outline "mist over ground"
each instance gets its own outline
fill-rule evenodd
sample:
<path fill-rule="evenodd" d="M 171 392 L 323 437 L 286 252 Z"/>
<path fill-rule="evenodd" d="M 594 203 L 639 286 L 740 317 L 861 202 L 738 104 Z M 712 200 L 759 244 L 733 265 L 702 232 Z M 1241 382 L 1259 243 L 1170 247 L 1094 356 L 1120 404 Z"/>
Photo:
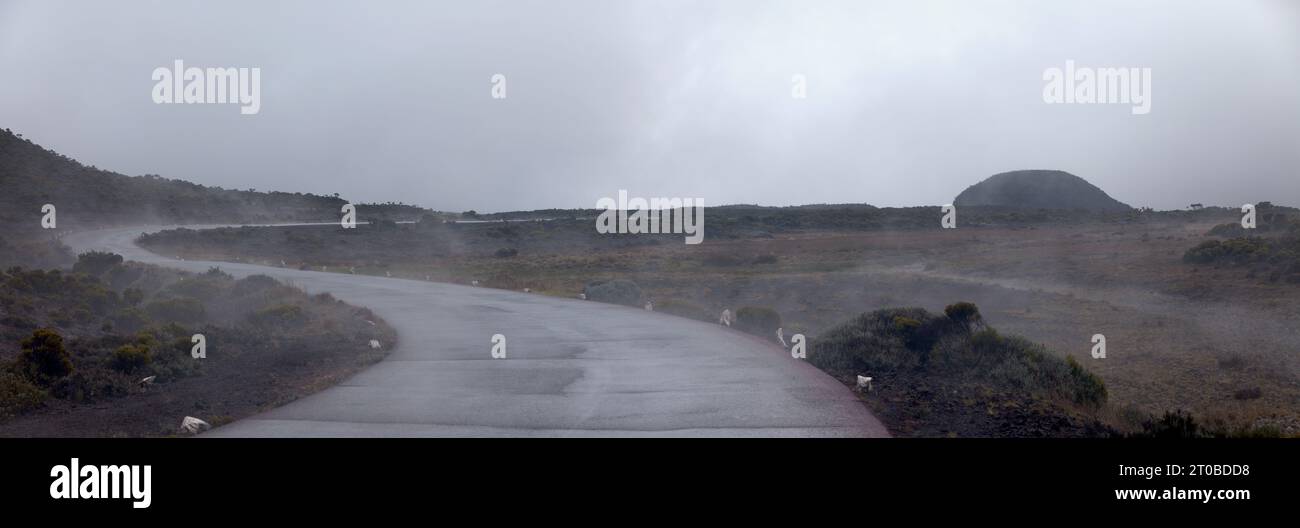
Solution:
<path fill-rule="evenodd" d="M 558 2 L 280 2 L 166 3 L 0 2 L 0 68 L 10 73 L 0 85 L 0 123 L 51 149 L 127 174 L 156 174 L 219 187 L 341 195 L 354 202 L 402 201 L 441 210 L 497 211 L 587 207 L 623 188 L 639 196 L 701 197 L 709 204 L 754 203 L 768 205 L 857 202 L 886 206 L 940 205 L 987 175 L 1017 169 L 1061 169 L 1080 176 L 1134 207 L 1181 208 L 1189 204 L 1300 203 L 1300 36 L 1300 10 L 1294 2 L 889 2 L 575 1 Z M 151 71 L 179 59 L 194 67 L 261 67 L 262 99 L 258 115 L 242 115 L 230 105 L 160 105 L 151 101 Z M 1127 104 L 1050 105 L 1043 102 L 1043 72 L 1072 60 L 1082 67 L 1151 68 L 1151 113 L 1133 116 Z M 509 97 L 493 100 L 491 77 L 506 75 Z M 807 99 L 791 98 L 793 75 L 805 76 Z"/>

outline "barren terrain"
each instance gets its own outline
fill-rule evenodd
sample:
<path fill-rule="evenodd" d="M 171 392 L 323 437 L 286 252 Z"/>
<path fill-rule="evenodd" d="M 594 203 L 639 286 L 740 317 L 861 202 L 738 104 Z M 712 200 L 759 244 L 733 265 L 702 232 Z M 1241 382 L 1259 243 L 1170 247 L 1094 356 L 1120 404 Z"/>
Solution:
<path fill-rule="evenodd" d="M 1044 344 L 1055 354 L 1072 356 L 1104 379 L 1111 396 L 1105 419 L 1123 430 L 1140 414 L 1184 409 L 1211 423 L 1275 427 L 1284 434 L 1300 433 L 1300 390 L 1296 352 L 1298 311 L 1292 302 L 1300 285 L 1285 281 L 1267 281 L 1244 270 L 1183 263 L 1183 252 L 1208 237 L 1210 227 L 1233 220 L 1230 214 L 1207 214 L 1194 217 L 1166 216 L 1140 222 L 1045 222 L 1006 226 L 975 226 L 956 229 L 802 230 L 708 239 L 701 246 L 687 246 L 674 237 L 613 237 L 605 245 L 575 234 L 586 222 L 537 222 L 511 229 L 492 224 L 423 230 L 419 224 L 342 231 L 335 226 L 245 229 L 223 233 L 182 234 L 145 241 L 155 251 L 192 258 L 251 261 L 351 273 L 378 274 L 486 286 L 573 297 L 590 281 L 620 278 L 634 280 L 658 310 L 713 321 L 723 309 L 750 306 L 770 307 L 780 313 L 787 336 L 799 331 L 813 337 L 858 314 L 886 307 L 917 306 L 936 311 L 955 301 L 975 302 L 990 325 Z M 1106 336 L 1107 358 L 1094 360 L 1090 354 L 1094 333 Z M 515 254 L 490 251 L 496 248 L 519 248 Z"/>

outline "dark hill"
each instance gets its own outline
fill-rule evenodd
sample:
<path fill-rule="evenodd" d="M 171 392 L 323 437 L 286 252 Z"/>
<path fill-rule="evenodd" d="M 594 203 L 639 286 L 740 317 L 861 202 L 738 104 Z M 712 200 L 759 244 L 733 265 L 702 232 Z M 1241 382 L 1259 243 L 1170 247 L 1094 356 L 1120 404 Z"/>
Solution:
<path fill-rule="evenodd" d="M 145 223 L 266 223 L 284 221 L 338 221 L 345 198 L 306 193 L 262 192 L 211 187 L 155 175 L 129 176 L 85 165 L 71 158 L 40 146 L 6 129 L 0 129 L 0 221 L 20 229 L 39 227 L 42 204 L 56 205 L 59 228 L 68 228 Z M 427 210 L 401 204 L 358 204 L 366 215 L 414 219 Z"/>
<path fill-rule="evenodd" d="M 1099 188 L 1079 177 L 1063 171 L 1051 170 L 1022 170 L 997 174 L 968 188 L 955 198 L 954 206 L 993 206 L 1035 209 L 1081 209 L 1091 211 L 1128 211 L 1131 207 L 1112 198 Z"/>
<path fill-rule="evenodd" d="M 84 165 L 74 159 L 44 148 L 5 129 L 0 132 L 0 207 L 5 221 L 23 225 L 38 225 L 42 205 L 48 203 L 56 205 L 60 227 L 140 223 L 268 222 L 279 220 L 326 220 L 337 217 L 345 199 L 307 194 L 229 190 L 151 175 L 133 177 Z"/>

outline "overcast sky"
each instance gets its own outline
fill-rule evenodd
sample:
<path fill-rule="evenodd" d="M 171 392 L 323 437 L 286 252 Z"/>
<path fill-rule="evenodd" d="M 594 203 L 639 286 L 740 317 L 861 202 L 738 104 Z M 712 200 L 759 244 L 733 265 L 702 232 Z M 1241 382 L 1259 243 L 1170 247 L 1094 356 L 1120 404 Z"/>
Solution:
<path fill-rule="evenodd" d="M 992 173 L 1025 168 L 1061 169 L 1080 175 L 1129 205 L 1175 208 L 1194 202 L 1234 205 L 1261 200 L 1300 204 L 1300 1 L 952 1 L 647 1 L 611 0 L 362 2 L 0 1 L 0 126 L 96 167 L 134 175 L 151 173 L 229 188 L 337 193 L 353 201 L 403 201 L 443 210 L 493 211 L 588 206 L 625 188 L 634 196 L 701 197 L 709 205 L 732 203 L 789 204 L 863 202 L 884 206 L 938 205 Z M 261 67 L 261 111 L 241 116 L 237 105 L 159 105 L 152 102 L 152 71 L 179 58 L 192 67 Z M 1046 104 L 1043 98 L 1045 68 L 1064 68 L 1067 59 L 1082 67 L 1152 68 L 1151 112 L 1133 116 L 1128 105 Z M 491 77 L 506 75 L 506 99 L 493 99 Z M 807 78 L 807 98 L 792 98 L 792 76 Z"/>

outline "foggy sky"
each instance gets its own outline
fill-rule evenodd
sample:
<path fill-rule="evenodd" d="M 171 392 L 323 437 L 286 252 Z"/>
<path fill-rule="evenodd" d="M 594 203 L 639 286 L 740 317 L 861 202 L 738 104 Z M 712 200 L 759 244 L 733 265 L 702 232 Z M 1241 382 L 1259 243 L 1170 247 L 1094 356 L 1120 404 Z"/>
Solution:
<path fill-rule="evenodd" d="M 1234 205 L 1262 200 L 1300 206 L 1300 2 L 1277 1 L 1157 2 L 681 1 L 610 0 L 369 2 L 77 2 L 0 0 L 0 125 L 83 162 L 130 175 L 151 173 L 229 188 L 337 193 L 353 201 L 402 201 L 442 210 L 492 211 L 594 206 L 597 199 L 627 188 L 633 196 L 700 197 L 707 205 L 865 202 L 881 206 L 938 205 L 992 173 L 1025 168 L 1062 169 L 1083 177 L 1129 205 L 1176 209 L 1193 202 Z M 261 67 L 261 112 L 247 117 L 234 105 L 156 105 L 151 99 L 151 71 L 176 59 L 198 67 Z M 1127 105 L 1047 105 L 1042 98 L 1045 68 L 1063 68 L 1067 59 L 1082 66 L 1152 68 L 1152 113 L 1134 116 Z M 490 78 L 499 72 L 507 77 L 507 99 L 492 100 Z M 807 99 L 791 98 L 791 76 L 807 76 Z"/>

